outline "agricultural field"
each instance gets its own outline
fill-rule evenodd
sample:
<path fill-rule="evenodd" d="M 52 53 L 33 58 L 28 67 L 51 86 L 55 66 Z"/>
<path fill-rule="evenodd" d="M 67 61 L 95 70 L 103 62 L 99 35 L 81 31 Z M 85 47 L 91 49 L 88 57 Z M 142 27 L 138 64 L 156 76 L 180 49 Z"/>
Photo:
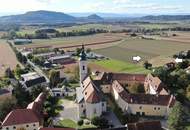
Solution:
<path fill-rule="evenodd" d="M 1 40 L 0 41 L 0 49 L 1 47 L 0 56 L 0 77 L 1 77 L 3 76 L 6 69 L 10 67 L 12 69 L 14 69 L 19 62 L 18 62 L 16 57 L 13 51 L 10 46 L 5 42 L 7 41 Z"/>
<path fill-rule="evenodd" d="M 169 57 L 171 60 L 172 55 L 180 51 L 190 49 L 190 44 L 184 44 L 186 43 L 168 41 L 160 40 L 153 40 L 135 39 L 125 39 L 125 41 L 121 42 L 121 43 L 114 46 L 102 49 L 98 49 L 94 51 L 97 53 L 99 53 L 108 57 L 111 58 L 122 61 L 129 62 L 133 63 L 132 58 L 134 56 L 140 56 L 142 57 L 142 61 L 151 60 L 155 58 L 159 61 L 159 57 L 161 59 L 166 59 L 166 62 L 169 62 Z M 158 61 L 157 64 L 159 64 Z"/>
<path fill-rule="evenodd" d="M 79 45 L 84 44 L 104 44 L 108 43 L 109 44 L 120 41 L 124 38 L 127 37 L 125 34 L 114 34 L 111 33 L 107 34 L 99 34 L 86 36 L 82 36 L 70 37 L 61 38 L 45 39 L 46 40 L 39 39 L 35 39 L 32 44 L 18 45 L 17 44 L 17 48 L 29 48 L 44 47 L 48 46 L 54 48 L 67 48 L 67 47 Z M 93 46 L 93 48 L 97 46 Z"/>
<path fill-rule="evenodd" d="M 114 72 L 120 72 L 124 73 L 122 72 L 131 73 L 142 74 L 146 74 L 150 72 L 151 71 L 147 70 L 143 67 L 139 65 L 127 62 L 120 61 L 118 60 L 110 59 L 108 60 L 94 61 L 90 63 L 90 66 L 95 65 L 96 65 L 97 70 L 99 70 L 98 67 L 99 65 L 100 69 L 105 68 L 104 72 L 105 71 Z"/>

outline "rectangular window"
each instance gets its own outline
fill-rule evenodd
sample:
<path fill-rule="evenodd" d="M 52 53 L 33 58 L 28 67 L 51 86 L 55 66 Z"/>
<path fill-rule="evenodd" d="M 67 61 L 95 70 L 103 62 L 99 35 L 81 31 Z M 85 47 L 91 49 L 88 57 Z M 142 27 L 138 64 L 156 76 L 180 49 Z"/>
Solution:
<path fill-rule="evenodd" d="M 85 66 L 83 66 L 83 70 L 85 70 Z"/>

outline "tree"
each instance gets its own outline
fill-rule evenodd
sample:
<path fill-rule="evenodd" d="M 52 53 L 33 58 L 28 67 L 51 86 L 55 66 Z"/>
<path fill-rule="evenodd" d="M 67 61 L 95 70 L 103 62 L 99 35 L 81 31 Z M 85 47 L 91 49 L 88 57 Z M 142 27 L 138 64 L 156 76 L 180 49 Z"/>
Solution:
<path fill-rule="evenodd" d="M 33 100 L 37 98 L 36 97 L 42 92 L 45 92 L 45 87 L 43 86 L 35 86 L 37 87 L 33 87 L 31 90 L 31 93 L 30 94 Z"/>
<path fill-rule="evenodd" d="M 91 121 L 92 123 L 92 124 L 100 128 L 108 128 L 109 127 L 108 120 L 106 118 L 102 117 L 94 117 L 94 119 L 93 117 Z"/>
<path fill-rule="evenodd" d="M 140 93 L 145 93 L 144 86 L 144 85 L 137 83 L 134 84 L 128 87 L 128 91 L 131 93 L 137 94 Z"/>
<path fill-rule="evenodd" d="M 84 122 L 83 120 L 80 120 L 76 123 L 80 126 L 82 126 Z"/>
<path fill-rule="evenodd" d="M 5 77 L 12 78 L 14 78 L 14 75 L 11 69 L 9 68 L 8 67 L 5 71 Z"/>
<path fill-rule="evenodd" d="M 86 53 L 90 53 L 91 52 L 91 48 L 87 48 Z"/>
<path fill-rule="evenodd" d="M 146 69 L 150 69 L 152 66 L 152 64 L 147 61 L 144 62 L 144 66 Z"/>
<path fill-rule="evenodd" d="M 177 64 L 177 68 L 180 69 L 185 69 L 189 66 L 189 62 L 190 61 L 186 60 L 182 62 Z"/>
<path fill-rule="evenodd" d="M 12 97 L 14 98 L 7 98 L 7 99 L 2 101 L 1 99 L 0 104 L 0 120 L 3 120 L 8 113 L 16 107 L 17 100 L 15 99 L 17 98 Z"/>
<path fill-rule="evenodd" d="M 52 87 L 56 87 L 57 85 L 60 81 L 60 72 L 59 71 L 51 70 L 50 73 L 49 77 L 50 79 L 50 86 Z"/>
<path fill-rule="evenodd" d="M 17 64 L 16 67 L 15 71 L 14 69 L 15 74 L 19 79 L 21 75 L 25 73 L 23 69 L 22 70 L 19 64 Z"/>
<path fill-rule="evenodd" d="M 184 118 L 185 114 L 184 109 L 180 102 L 176 102 L 174 106 L 171 110 L 168 118 L 168 125 L 169 129 L 174 130 L 185 130 L 184 122 Z"/>
<path fill-rule="evenodd" d="M 29 103 L 32 101 L 30 97 L 30 96 L 29 92 L 24 89 L 26 88 L 23 88 L 21 84 L 18 83 L 15 87 L 14 85 L 13 95 L 16 97 L 17 101 L 17 104 L 21 107 L 26 107 L 28 104 Z"/>
<path fill-rule="evenodd" d="M 186 89 L 186 95 L 189 100 L 190 100 L 190 84 Z"/>

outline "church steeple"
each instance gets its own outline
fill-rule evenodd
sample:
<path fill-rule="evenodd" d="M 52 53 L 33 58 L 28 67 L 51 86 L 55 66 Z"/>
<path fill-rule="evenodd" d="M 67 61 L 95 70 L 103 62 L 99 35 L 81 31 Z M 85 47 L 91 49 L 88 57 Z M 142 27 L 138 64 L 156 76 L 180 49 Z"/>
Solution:
<path fill-rule="evenodd" d="M 80 56 L 79 61 L 79 68 L 80 72 L 79 70 L 80 74 L 79 73 L 80 77 L 80 83 L 82 83 L 84 79 L 88 76 L 88 69 L 87 62 L 87 58 L 85 50 L 84 45 L 82 45 Z"/>
<path fill-rule="evenodd" d="M 85 51 L 84 44 L 82 44 L 82 46 L 80 56 L 80 60 L 84 60 L 82 61 L 87 60 Z"/>

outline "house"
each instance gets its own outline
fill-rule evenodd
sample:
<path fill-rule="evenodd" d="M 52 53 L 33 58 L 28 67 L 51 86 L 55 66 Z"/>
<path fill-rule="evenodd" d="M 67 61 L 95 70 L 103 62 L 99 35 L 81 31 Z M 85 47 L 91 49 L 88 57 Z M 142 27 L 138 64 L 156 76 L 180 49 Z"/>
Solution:
<path fill-rule="evenodd" d="M 38 85 L 46 87 L 48 85 L 46 81 L 45 77 L 42 76 L 35 72 L 30 72 L 32 73 L 29 73 L 21 75 L 21 81 L 20 81 L 23 86 L 28 90 L 30 91 L 32 87 L 38 86 Z"/>
<path fill-rule="evenodd" d="M 24 128 L 26 130 L 38 130 L 38 129 L 40 126 L 40 121 L 39 117 L 35 114 L 35 112 L 30 109 L 17 109 L 12 111 L 6 116 L 6 117 L 2 123 L 2 130 L 15 130 L 20 128 Z"/>
<path fill-rule="evenodd" d="M 145 122 L 141 122 L 135 123 L 130 123 L 125 126 L 127 126 L 127 130 L 163 130 L 161 125 L 160 121 L 149 121 Z"/>
<path fill-rule="evenodd" d="M 62 56 L 57 56 L 51 57 L 47 60 L 53 64 L 62 64 L 60 65 L 73 63 L 76 61 L 72 58 L 70 57 L 72 56 L 66 55 L 60 55 Z"/>
<path fill-rule="evenodd" d="M 64 87 L 60 88 L 52 88 L 51 90 L 52 96 L 58 97 L 63 96 L 64 96 Z"/>
<path fill-rule="evenodd" d="M 156 94 L 163 95 L 169 95 L 169 92 L 165 89 L 167 88 L 165 84 L 157 77 L 155 77 L 151 74 L 148 74 L 145 80 L 144 84 L 145 90 L 147 94 L 151 94 L 156 95 Z"/>
<path fill-rule="evenodd" d="M 176 63 L 172 62 L 170 62 L 164 65 L 164 66 L 167 70 L 171 70 L 175 69 L 176 65 Z"/>
<path fill-rule="evenodd" d="M 38 130 L 42 125 L 43 127 L 43 103 L 44 103 L 46 99 L 46 95 L 45 93 L 41 93 L 33 102 L 28 105 L 26 109 L 16 109 L 10 112 L 6 117 L 2 123 L 2 130 L 14 130 L 18 129 L 23 128 L 26 130 Z"/>
<path fill-rule="evenodd" d="M 78 116 L 80 117 L 84 116 L 88 118 L 91 118 L 95 116 L 100 116 L 105 112 L 106 112 L 107 105 L 100 88 L 95 83 L 88 75 L 87 59 L 86 54 L 84 48 L 84 46 L 82 46 L 79 62 L 79 67 L 80 83 L 80 87 L 76 88 L 76 101 L 78 105 L 78 110 L 79 115 Z"/>
<path fill-rule="evenodd" d="M 0 90 L 0 101 L 4 100 L 8 98 L 11 98 L 12 96 L 12 91 L 8 89 L 3 88 L 1 89 Z"/>
<path fill-rule="evenodd" d="M 175 97 L 171 95 L 160 95 L 142 94 L 132 94 L 127 92 L 118 81 L 115 80 L 112 84 L 111 94 L 120 108 L 125 112 L 137 115 L 148 116 L 154 116 L 167 117 L 169 113 L 171 106 L 172 108 L 175 102 Z"/>

